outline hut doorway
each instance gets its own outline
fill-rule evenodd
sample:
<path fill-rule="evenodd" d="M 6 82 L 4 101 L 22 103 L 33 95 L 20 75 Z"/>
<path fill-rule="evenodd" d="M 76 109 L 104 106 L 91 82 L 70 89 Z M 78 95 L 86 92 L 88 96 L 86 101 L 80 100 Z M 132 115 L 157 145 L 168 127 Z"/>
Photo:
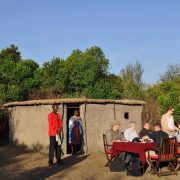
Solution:
<path fill-rule="evenodd" d="M 3 145 L 7 144 L 9 141 L 9 115 L 8 111 L 0 108 L 0 146 Z"/>
<path fill-rule="evenodd" d="M 66 148 L 67 152 L 65 153 L 70 154 L 72 153 L 70 144 L 69 143 L 69 119 L 72 118 L 70 117 L 74 115 L 74 111 L 77 110 L 78 110 L 80 114 L 80 105 L 78 104 L 70 104 L 68 105 L 67 106 L 67 120 L 66 125 L 67 129 L 66 133 L 67 132 L 66 136 L 67 138 L 66 137 L 67 143 L 66 141 L 67 147 Z"/>

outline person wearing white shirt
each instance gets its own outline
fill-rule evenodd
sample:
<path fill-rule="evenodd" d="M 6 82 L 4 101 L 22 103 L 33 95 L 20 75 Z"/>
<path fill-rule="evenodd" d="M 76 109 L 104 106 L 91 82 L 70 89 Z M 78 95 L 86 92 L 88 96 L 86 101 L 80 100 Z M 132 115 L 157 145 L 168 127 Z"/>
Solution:
<path fill-rule="evenodd" d="M 179 129 L 174 125 L 174 117 L 173 119 L 174 108 L 171 106 L 170 106 L 165 114 L 164 113 L 161 119 L 161 122 L 162 130 L 166 132 L 167 134 L 168 132 L 169 137 L 171 137 L 175 135 L 175 131 L 178 131 L 179 133 Z"/>
<path fill-rule="evenodd" d="M 177 122 L 177 129 L 178 127 L 179 131 L 176 131 L 175 134 L 176 138 L 178 142 L 179 143 L 180 143 L 180 121 Z"/>
<path fill-rule="evenodd" d="M 124 136 L 125 140 L 130 141 L 131 141 L 135 138 L 139 136 L 138 135 L 136 129 L 136 123 L 133 121 L 131 121 L 130 124 L 130 128 L 126 129 L 124 132 Z"/>
<path fill-rule="evenodd" d="M 177 165 L 175 169 L 176 171 L 180 170 L 180 154 L 177 154 Z M 180 145 L 180 131 L 175 132 L 175 135 L 178 142 Z M 180 130 L 180 121 L 178 121 L 177 124 L 177 128 Z M 175 147 L 177 148 L 177 152 L 180 152 L 180 146 Z"/>

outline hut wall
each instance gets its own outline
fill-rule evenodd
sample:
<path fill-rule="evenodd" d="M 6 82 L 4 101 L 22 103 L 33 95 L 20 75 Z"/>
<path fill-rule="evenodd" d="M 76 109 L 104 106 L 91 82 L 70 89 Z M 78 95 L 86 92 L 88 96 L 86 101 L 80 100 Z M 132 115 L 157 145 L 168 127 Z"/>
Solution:
<path fill-rule="evenodd" d="M 141 116 L 142 114 L 142 106 L 126 105 L 115 105 L 115 108 L 116 120 L 120 122 L 121 124 L 121 128 L 123 131 L 127 128 L 129 127 L 129 122 L 134 121 L 136 122 L 136 126 L 138 133 L 141 130 L 142 126 Z M 127 113 L 128 113 L 129 118 L 127 119 L 125 119 L 124 114 Z"/>
<path fill-rule="evenodd" d="M 95 151 L 95 152 L 104 150 L 103 149 L 103 145 L 102 134 L 106 132 L 110 127 L 111 122 L 115 120 L 115 119 L 119 121 L 121 124 L 121 130 L 123 131 L 127 128 L 129 127 L 129 122 L 133 120 L 135 123 L 136 121 L 138 133 L 142 126 L 141 120 L 142 106 L 136 106 L 122 105 L 116 104 L 114 107 L 114 104 L 103 104 L 105 105 L 99 104 L 89 104 L 87 105 L 86 114 L 86 127 L 87 143 L 87 147 L 89 152 Z M 129 113 L 129 119 L 124 119 L 124 115 L 125 111 Z"/>
<path fill-rule="evenodd" d="M 108 104 L 87 103 L 80 106 L 80 113 L 83 121 L 84 131 L 84 151 L 90 153 L 92 152 L 103 151 L 103 145 L 102 134 L 106 132 L 110 127 L 111 121 L 118 120 L 121 124 L 121 130 L 128 128 L 129 122 L 133 120 L 137 123 L 138 132 L 142 126 L 141 121 L 142 106 L 113 104 L 110 103 Z M 49 140 L 48 133 L 48 123 L 47 119 L 48 113 L 52 111 L 51 105 L 35 105 L 33 106 L 17 106 L 13 107 L 11 111 L 12 111 L 11 116 L 9 123 L 10 127 L 10 138 L 14 141 L 19 145 L 24 145 L 31 149 L 37 149 L 48 153 Z M 63 152 L 66 153 L 66 122 L 67 112 L 66 105 L 59 105 L 60 109 L 59 113 L 62 115 L 63 119 L 64 134 L 65 136 L 64 141 L 62 147 Z M 124 115 L 125 111 L 129 113 L 129 119 L 125 119 Z"/>
<path fill-rule="evenodd" d="M 88 152 L 92 152 L 94 151 L 96 152 L 100 150 L 103 150 L 103 142 L 102 135 L 109 127 L 111 122 L 114 118 L 114 112 L 113 105 L 111 104 L 87 104 L 86 113 L 86 128 L 87 142 L 87 146 Z"/>
<path fill-rule="evenodd" d="M 18 145 L 22 145 L 26 146 L 31 149 L 35 149 L 40 150 L 47 152 L 49 144 L 48 129 L 48 122 L 47 118 L 50 111 L 51 112 L 52 110 L 51 105 L 42 105 L 38 106 L 21 106 L 13 107 L 11 117 L 9 122 L 10 130 L 10 139 Z M 60 113 L 63 114 L 62 109 L 63 111 L 63 109 L 60 104 Z M 63 149 L 65 148 L 64 146 Z"/>

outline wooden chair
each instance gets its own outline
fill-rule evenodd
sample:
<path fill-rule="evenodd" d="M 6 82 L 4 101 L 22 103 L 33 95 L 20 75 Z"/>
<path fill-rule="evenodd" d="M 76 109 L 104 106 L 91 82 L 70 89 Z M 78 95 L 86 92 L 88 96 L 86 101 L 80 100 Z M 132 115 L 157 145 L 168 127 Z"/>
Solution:
<path fill-rule="evenodd" d="M 180 143 L 177 142 L 177 150 L 176 148 L 177 161 L 176 171 L 180 170 Z"/>
<path fill-rule="evenodd" d="M 108 162 L 106 163 L 105 167 L 109 166 L 110 161 L 112 161 L 115 157 L 113 154 L 112 145 L 108 145 L 107 143 L 107 139 L 105 134 L 103 134 L 103 142 L 105 154 L 107 158 Z"/>
<path fill-rule="evenodd" d="M 170 175 L 174 174 L 178 175 L 177 174 L 175 170 L 176 158 L 176 138 L 172 138 L 168 139 L 160 139 L 160 147 L 161 147 L 159 151 L 157 156 L 153 156 L 149 155 L 147 158 L 150 163 L 154 174 L 157 174 L 159 176 Z M 168 171 L 164 172 L 159 172 L 160 164 L 163 163 L 167 163 L 168 165 Z"/>

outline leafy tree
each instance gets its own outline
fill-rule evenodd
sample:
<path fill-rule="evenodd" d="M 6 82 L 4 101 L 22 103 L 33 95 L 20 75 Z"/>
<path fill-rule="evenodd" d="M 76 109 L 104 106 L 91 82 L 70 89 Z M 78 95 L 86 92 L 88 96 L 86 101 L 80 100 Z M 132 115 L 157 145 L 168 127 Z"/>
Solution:
<path fill-rule="evenodd" d="M 13 74 L 12 73 L 16 65 L 11 61 L 7 60 L 8 61 L 3 61 L 3 62 L 0 67 L 0 78 L 1 76 L 0 81 L 0 97 L 1 103 L 10 101 L 9 96 L 11 95 L 8 95 L 9 86 L 10 82 L 13 77 Z"/>
<path fill-rule="evenodd" d="M 137 61 L 134 65 L 132 64 L 128 64 L 125 68 L 120 71 L 120 74 L 124 82 L 130 81 L 128 82 L 134 82 L 136 84 L 141 86 L 143 83 L 142 79 L 142 75 L 144 71 L 144 70 L 141 64 Z"/>
<path fill-rule="evenodd" d="M 56 92 L 60 93 L 65 92 L 65 82 L 67 78 L 67 74 L 64 65 L 64 60 L 57 57 L 55 57 L 49 62 L 47 62 L 43 64 L 42 68 L 37 69 L 37 70 L 35 73 L 35 80 L 39 82 L 40 88 L 41 91 L 45 91 L 46 93 L 50 91 L 55 92 Z"/>
<path fill-rule="evenodd" d="M 12 83 L 13 85 L 16 81 L 16 85 L 20 88 L 20 92 L 19 97 L 23 100 L 27 100 L 31 91 L 32 91 L 39 87 L 38 80 L 37 82 L 35 78 L 34 80 L 34 75 L 36 71 L 39 67 L 39 65 L 35 62 L 32 60 L 24 60 L 22 61 L 16 65 L 16 67 L 13 72 L 15 78 L 12 79 Z"/>
<path fill-rule="evenodd" d="M 21 60 L 21 54 L 18 49 L 18 47 L 12 44 L 12 45 L 9 46 L 11 47 L 6 47 L 8 48 L 2 50 L 0 53 L 0 64 L 1 64 L 5 61 L 9 60 L 15 63 L 20 62 Z"/>
<path fill-rule="evenodd" d="M 107 76 L 109 61 L 105 57 L 103 51 L 98 47 L 91 47 L 93 48 L 87 49 L 83 52 L 79 50 L 74 50 L 70 56 L 65 60 L 58 58 L 54 58 L 49 62 L 44 63 L 42 67 L 37 70 L 35 74 L 35 78 L 39 82 L 41 91 L 45 90 L 48 94 L 48 92 L 58 95 L 69 97 L 80 97 L 88 95 L 87 91 L 89 92 L 96 84 L 100 80 Z"/>
<path fill-rule="evenodd" d="M 179 77 L 180 77 L 180 64 L 176 64 L 172 65 L 174 64 L 169 64 L 166 72 L 160 76 L 160 80 L 163 82 L 170 81 L 175 79 Z"/>
<path fill-rule="evenodd" d="M 93 87 L 87 88 L 86 88 L 84 92 L 86 97 L 90 98 L 101 99 L 117 99 L 121 98 L 122 93 L 121 95 L 122 88 L 121 90 L 122 84 L 121 86 L 122 81 L 120 77 L 114 75 L 110 75 L 105 78 L 101 79 L 98 81 L 96 83 Z"/>
<path fill-rule="evenodd" d="M 65 64 L 66 69 L 68 74 L 68 81 L 67 90 L 68 94 L 73 95 L 75 92 L 76 96 L 78 94 L 82 94 L 83 96 L 83 91 L 88 88 L 92 89 L 96 82 L 105 77 L 106 77 L 108 69 L 109 61 L 105 57 L 105 56 L 100 48 L 96 47 L 91 47 L 93 48 L 88 49 L 84 52 L 79 51 L 81 50 L 76 50 L 66 59 Z"/>
<path fill-rule="evenodd" d="M 123 89 L 122 94 L 123 98 L 128 99 L 141 99 L 143 96 L 143 92 L 142 87 L 143 83 L 142 76 L 144 70 L 143 69 L 142 65 L 138 62 L 137 61 L 134 65 L 132 64 L 127 65 L 125 68 L 120 71 L 120 75 L 123 81 L 122 85 L 123 87 Z"/>
<path fill-rule="evenodd" d="M 175 112 L 174 116 L 176 121 L 179 120 L 180 116 L 180 86 L 179 86 L 172 81 L 166 81 L 168 82 L 161 83 L 159 86 L 159 95 L 157 99 L 158 102 L 160 107 L 160 112 L 161 114 L 165 113 L 170 105 L 171 105 L 175 108 Z"/>
<path fill-rule="evenodd" d="M 0 86 L 0 98 L 2 102 L 25 100 L 27 100 L 31 91 L 37 87 L 38 85 L 34 78 L 34 73 L 39 66 L 37 63 L 32 60 L 21 60 L 20 62 L 16 63 L 10 60 L 6 60 L 8 61 L 4 61 L 0 68 L 0 74 L 2 78 L 1 77 Z"/>
<path fill-rule="evenodd" d="M 131 80 L 127 81 L 123 81 L 123 91 L 122 93 L 123 99 L 142 99 L 143 95 L 143 91 L 140 86 L 133 81 L 129 81 Z"/>

